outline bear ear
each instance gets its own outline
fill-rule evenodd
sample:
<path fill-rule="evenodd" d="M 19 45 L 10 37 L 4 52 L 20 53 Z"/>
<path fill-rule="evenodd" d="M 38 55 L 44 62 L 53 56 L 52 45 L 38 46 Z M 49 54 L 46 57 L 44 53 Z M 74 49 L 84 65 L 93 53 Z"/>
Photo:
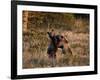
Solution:
<path fill-rule="evenodd" d="M 54 30 L 55 29 L 50 30 L 53 32 Z"/>

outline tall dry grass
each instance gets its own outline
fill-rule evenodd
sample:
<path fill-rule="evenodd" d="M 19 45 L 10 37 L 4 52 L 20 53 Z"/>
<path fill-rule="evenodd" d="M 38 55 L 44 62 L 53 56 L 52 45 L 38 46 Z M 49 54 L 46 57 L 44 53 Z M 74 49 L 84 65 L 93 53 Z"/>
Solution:
<path fill-rule="evenodd" d="M 67 38 L 69 42 L 69 45 L 72 51 L 72 55 L 67 51 L 66 50 L 66 54 L 62 54 L 61 48 L 60 50 L 59 48 L 56 54 L 57 55 L 55 63 L 55 67 L 74 66 L 84 66 L 89 65 L 89 59 L 90 61 L 89 54 L 90 56 L 89 51 L 90 51 L 89 48 L 89 25 L 85 24 L 88 22 L 86 20 L 80 19 L 76 19 L 74 20 L 70 20 L 75 22 L 72 23 L 72 25 L 70 21 L 68 26 L 63 24 L 57 24 L 59 23 L 54 24 L 54 22 L 50 27 L 50 28 L 54 28 L 57 34 L 60 33 L 64 33 Z M 28 22 L 29 23 L 25 24 L 23 21 L 23 59 L 22 57 L 23 63 L 23 68 L 27 69 L 28 68 L 38 68 L 51 67 L 52 65 L 52 64 L 49 59 L 47 53 L 47 48 L 50 41 L 48 37 L 47 32 L 48 27 L 46 27 L 47 25 L 43 23 L 40 27 L 38 24 L 37 27 L 35 22 L 35 24 L 31 23 L 32 22 L 34 22 L 34 20 L 32 21 L 31 22 L 26 18 Z M 25 29 L 24 31 L 24 29 L 26 25 L 28 26 L 29 27 Z M 43 27 L 42 25 L 44 25 Z M 57 20 L 56 21 L 57 23 Z"/>
<path fill-rule="evenodd" d="M 74 55 L 71 55 L 71 54 L 67 52 L 66 54 L 62 54 L 61 48 L 60 50 L 59 48 L 56 54 L 57 55 L 56 60 L 56 65 L 54 65 L 59 67 L 60 66 L 84 66 L 89 65 L 89 34 L 87 33 L 77 33 L 70 31 L 64 31 L 65 33 L 65 37 L 66 35 L 69 42 L 69 45 L 73 53 L 72 54 Z M 29 40 L 23 42 L 23 68 L 29 68 L 44 67 L 50 67 L 52 66 L 49 60 L 47 53 L 47 49 L 49 40 L 47 35 L 46 32 L 42 31 L 44 32 L 40 31 L 42 32 L 37 31 L 39 32 L 34 33 L 34 31 L 32 35 L 28 37 Z M 23 35 L 25 36 L 27 35 Z M 26 37 L 22 37 L 24 38 Z"/>

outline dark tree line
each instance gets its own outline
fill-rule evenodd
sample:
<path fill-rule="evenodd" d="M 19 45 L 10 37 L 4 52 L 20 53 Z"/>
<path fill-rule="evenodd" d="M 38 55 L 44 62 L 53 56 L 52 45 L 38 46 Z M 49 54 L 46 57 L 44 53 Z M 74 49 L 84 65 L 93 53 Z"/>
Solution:
<path fill-rule="evenodd" d="M 48 28 L 53 28 L 51 27 L 58 29 L 56 28 L 61 28 L 62 27 L 64 29 L 71 30 L 75 28 L 75 25 L 78 19 L 79 19 L 88 25 L 89 25 L 89 14 L 84 14 L 70 13 L 63 13 L 49 12 L 37 12 L 33 11 L 35 12 L 31 11 L 24 11 L 23 14 L 27 12 L 28 12 L 28 17 L 27 15 L 28 19 L 27 17 L 28 20 L 26 20 L 27 22 L 27 27 L 30 28 L 36 28 L 34 29 L 39 28 L 43 28 L 47 29 Z M 82 28 L 82 25 L 81 26 Z"/>

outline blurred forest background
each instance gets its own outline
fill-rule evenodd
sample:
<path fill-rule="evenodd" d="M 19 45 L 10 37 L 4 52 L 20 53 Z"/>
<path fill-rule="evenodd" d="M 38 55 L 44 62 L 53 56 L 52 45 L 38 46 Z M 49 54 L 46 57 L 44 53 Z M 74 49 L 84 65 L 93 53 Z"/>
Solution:
<path fill-rule="evenodd" d="M 27 69 L 28 68 L 37 68 L 50 67 L 51 65 L 48 58 L 47 51 L 48 44 L 49 40 L 47 33 L 48 29 L 52 29 L 53 28 L 56 32 L 57 34 L 62 33 L 64 33 L 67 38 L 69 42 L 70 47 L 73 53 L 73 55 L 68 54 L 62 54 L 60 49 L 58 50 L 56 54 L 57 54 L 57 62 L 55 67 L 74 66 L 85 66 L 89 65 L 89 14 L 70 13 L 65 13 L 47 12 L 43 12 L 27 11 L 23 11 L 23 17 L 22 15 L 23 21 L 23 59 L 23 68 Z"/>

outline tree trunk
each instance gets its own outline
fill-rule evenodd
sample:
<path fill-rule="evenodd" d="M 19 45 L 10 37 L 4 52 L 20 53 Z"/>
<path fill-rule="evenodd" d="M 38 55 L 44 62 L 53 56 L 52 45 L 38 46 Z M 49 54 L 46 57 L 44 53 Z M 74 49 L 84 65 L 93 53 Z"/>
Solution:
<path fill-rule="evenodd" d="M 26 32 L 28 31 L 28 11 L 25 11 L 24 13 L 23 22 L 24 20 L 23 25 L 23 31 Z"/>

